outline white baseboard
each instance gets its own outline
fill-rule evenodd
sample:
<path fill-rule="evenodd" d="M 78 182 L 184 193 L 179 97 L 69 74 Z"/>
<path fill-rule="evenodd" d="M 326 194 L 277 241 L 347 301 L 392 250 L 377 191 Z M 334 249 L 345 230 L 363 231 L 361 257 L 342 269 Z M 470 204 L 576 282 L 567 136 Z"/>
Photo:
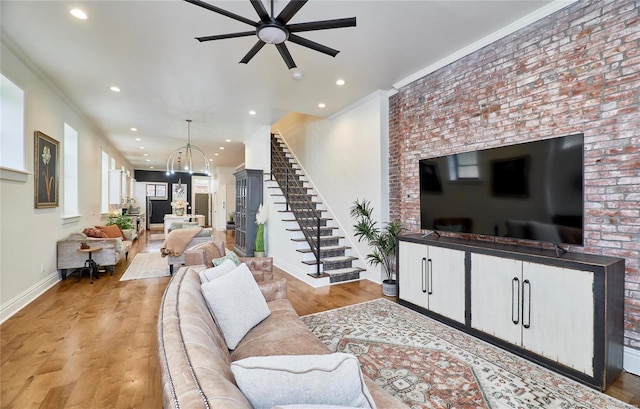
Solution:
<path fill-rule="evenodd" d="M 640 350 L 635 349 L 625 346 L 623 350 L 623 367 L 625 371 L 640 376 Z"/>
<path fill-rule="evenodd" d="M 42 279 L 42 280 L 15 297 L 0 306 L 0 323 L 2 323 L 33 301 L 50 288 L 57 283 L 60 279 L 58 271 L 57 271 Z"/>

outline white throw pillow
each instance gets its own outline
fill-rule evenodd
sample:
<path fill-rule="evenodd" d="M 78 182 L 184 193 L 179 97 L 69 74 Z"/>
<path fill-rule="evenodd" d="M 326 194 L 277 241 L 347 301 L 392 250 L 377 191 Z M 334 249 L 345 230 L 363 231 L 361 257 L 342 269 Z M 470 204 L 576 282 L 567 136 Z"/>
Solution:
<path fill-rule="evenodd" d="M 227 260 L 218 266 L 210 268 L 200 271 L 199 275 L 202 284 L 209 282 L 221 277 L 226 274 L 237 268 L 236 264 L 231 260 Z"/>
<path fill-rule="evenodd" d="M 201 285 L 201 291 L 224 337 L 229 349 L 233 350 L 247 333 L 255 326 L 270 315 L 270 311 L 265 299 L 248 267 L 243 263 L 235 269 L 213 281 Z"/>
<path fill-rule="evenodd" d="M 323 355 L 287 355 L 252 357 L 232 362 L 231 368 L 238 386 L 255 409 L 267 409 L 280 405 L 323 405 L 346 406 L 358 408 L 375 408 L 375 404 L 367 388 L 356 357 L 346 353 L 334 353 Z"/>

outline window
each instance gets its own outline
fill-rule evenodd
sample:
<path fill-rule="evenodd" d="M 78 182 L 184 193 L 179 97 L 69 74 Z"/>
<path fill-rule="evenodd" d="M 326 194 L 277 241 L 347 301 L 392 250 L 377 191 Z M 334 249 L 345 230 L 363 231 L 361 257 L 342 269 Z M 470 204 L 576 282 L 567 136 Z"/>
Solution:
<path fill-rule="evenodd" d="M 127 176 L 126 174 L 127 172 L 124 166 L 121 166 L 121 197 L 126 199 L 127 195 L 127 186 L 126 182 Z"/>
<path fill-rule="evenodd" d="M 109 157 L 106 152 L 102 151 L 101 156 L 101 213 L 108 213 L 109 211 Z"/>
<path fill-rule="evenodd" d="M 479 180 L 479 172 L 477 152 L 472 152 L 462 153 L 454 155 L 449 158 L 449 168 L 451 180 Z"/>
<path fill-rule="evenodd" d="M 64 154 L 63 183 L 64 194 L 63 201 L 64 216 L 74 216 L 79 214 L 78 203 L 78 132 L 66 123 L 64 125 L 64 137 L 63 156 Z"/>
<path fill-rule="evenodd" d="M 9 169 L 26 172 L 25 159 L 24 113 L 24 91 L 19 87 L 4 76 L 0 74 L 0 166 Z"/>
<path fill-rule="evenodd" d="M 168 200 L 168 183 L 146 183 L 146 196 L 148 196 L 150 200 Z"/>

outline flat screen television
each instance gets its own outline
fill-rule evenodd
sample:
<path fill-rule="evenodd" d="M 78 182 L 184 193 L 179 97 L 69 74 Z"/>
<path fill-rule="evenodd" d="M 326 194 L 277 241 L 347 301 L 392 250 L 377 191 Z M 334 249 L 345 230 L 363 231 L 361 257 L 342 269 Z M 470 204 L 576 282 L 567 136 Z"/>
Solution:
<path fill-rule="evenodd" d="M 555 243 L 583 245 L 583 208 L 584 138 L 582 133 L 569 136 L 419 160 L 421 229 L 476 234 Z"/>

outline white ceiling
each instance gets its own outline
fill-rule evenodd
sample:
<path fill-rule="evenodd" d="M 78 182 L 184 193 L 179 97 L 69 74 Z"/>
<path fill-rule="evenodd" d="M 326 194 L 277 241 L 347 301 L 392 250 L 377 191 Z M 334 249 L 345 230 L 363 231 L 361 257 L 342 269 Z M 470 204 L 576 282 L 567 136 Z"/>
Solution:
<path fill-rule="evenodd" d="M 164 169 L 170 152 L 186 143 L 187 132 L 186 119 L 193 119 L 191 130 L 192 142 L 203 149 L 216 166 L 237 166 L 244 161 L 243 138 L 265 125 L 271 125 L 288 112 L 325 116 L 331 115 L 377 90 L 392 90 L 394 84 L 518 20 L 548 6 L 551 0 L 455 1 L 365 1 L 310 0 L 293 18 L 290 23 L 350 17 L 357 17 L 357 27 L 300 33 L 304 37 L 341 51 L 335 58 L 286 42 L 298 69 L 288 70 L 274 46 L 266 45 L 247 65 L 237 63 L 257 41 L 253 36 L 200 43 L 193 37 L 252 30 L 250 26 L 182 1 L 0 1 L 0 7 L 2 36 L 13 49 L 29 58 L 63 94 L 101 130 L 137 169 Z M 253 20 L 259 19 L 248 0 L 220 1 L 206 0 L 212 4 Z M 77 20 L 68 13 L 74 7 L 82 8 L 90 17 L 85 21 Z M 287 1 L 274 0 L 276 15 Z M 302 72 L 302 80 L 292 79 L 292 71 Z M 339 77 L 347 82 L 341 88 L 334 84 Z M 111 85 L 121 87 L 120 94 L 109 91 Z M 320 102 L 327 104 L 323 110 L 317 106 Z M 247 113 L 251 110 L 258 112 L 254 117 Z"/>

